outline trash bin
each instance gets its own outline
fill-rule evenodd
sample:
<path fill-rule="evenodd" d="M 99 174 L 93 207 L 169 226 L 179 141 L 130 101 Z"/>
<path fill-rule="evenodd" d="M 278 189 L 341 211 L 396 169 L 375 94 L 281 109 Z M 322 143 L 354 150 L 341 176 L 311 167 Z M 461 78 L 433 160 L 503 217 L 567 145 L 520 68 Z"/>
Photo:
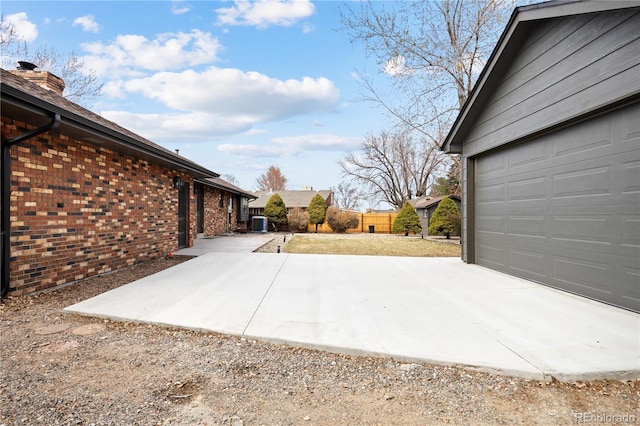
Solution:
<path fill-rule="evenodd" d="M 374 232 L 375 234 L 375 226 L 373 225 L 369 225 L 369 233 L 373 234 Z"/>

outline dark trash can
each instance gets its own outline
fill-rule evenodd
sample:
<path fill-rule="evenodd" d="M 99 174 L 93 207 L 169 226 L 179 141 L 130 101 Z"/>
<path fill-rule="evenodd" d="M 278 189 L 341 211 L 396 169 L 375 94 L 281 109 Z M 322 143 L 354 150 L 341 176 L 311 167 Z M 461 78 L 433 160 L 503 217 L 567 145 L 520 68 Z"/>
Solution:
<path fill-rule="evenodd" d="M 371 234 L 375 233 L 375 226 L 373 225 L 369 225 L 369 233 L 373 233 Z"/>

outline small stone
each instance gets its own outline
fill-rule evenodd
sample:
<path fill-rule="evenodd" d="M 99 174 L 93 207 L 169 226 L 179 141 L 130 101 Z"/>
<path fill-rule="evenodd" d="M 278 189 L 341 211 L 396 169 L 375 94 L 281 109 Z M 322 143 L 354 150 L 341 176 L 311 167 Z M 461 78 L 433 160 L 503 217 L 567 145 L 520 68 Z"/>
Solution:
<path fill-rule="evenodd" d="M 410 371 L 421 368 L 422 366 L 418 364 L 412 363 L 408 364 L 402 364 L 399 368 L 404 371 Z"/>
<path fill-rule="evenodd" d="M 306 416 L 302 419 L 305 421 L 309 421 L 312 419 L 308 416 Z"/>

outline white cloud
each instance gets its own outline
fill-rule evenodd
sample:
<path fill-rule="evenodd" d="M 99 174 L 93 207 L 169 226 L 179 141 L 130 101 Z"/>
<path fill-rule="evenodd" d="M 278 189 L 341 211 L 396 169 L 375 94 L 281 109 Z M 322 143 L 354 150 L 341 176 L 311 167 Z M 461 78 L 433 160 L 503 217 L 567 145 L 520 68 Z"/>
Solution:
<path fill-rule="evenodd" d="M 406 66 L 406 60 L 404 56 L 396 56 L 385 63 L 383 71 L 384 73 L 394 77 L 402 76 L 410 73 L 411 72 Z"/>
<path fill-rule="evenodd" d="M 307 34 L 312 32 L 315 30 L 315 26 L 312 24 L 308 22 L 305 22 L 303 25 L 303 33 Z"/>
<path fill-rule="evenodd" d="M 205 64 L 218 60 L 218 54 L 222 48 L 221 44 L 218 39 L 209 33 L 198 30 L 193 30 L 188 33 L 167 33 L 158 35 L 153 41 L 141 35 L 120 35 L 108 45 L 100 42 L 82 44 L 81 46 L 87 54 L 82 59 L 90 66 L 95 69 L 100 76 L 116 77 L 120 75 L 133 76 L 139 76 L 143 75 L 142 71 L 161 71 Z"/>
<path fill-rule="evenodd" d="M 275 145 L 287 147 L 295 152 L 306 151 L 342 151 L 354 149 L 360 147 L 360 139 L 331 134 L 312 134 L 306 135 L 273 138 L 272 141 Z"/>
<path fill-rule="evenodd" d="M 220 151 L 229 154 L 241 157 L 257 158 L 264 157 L 285 157 L 293 154 L 284 147 L 280 147 L 271 145 L 263 146 L 256 144 L 221 144 L 216 148 Z"/>
<path fill-rule="evenodd" d="M 315 7 L 310 0 L 262 0 L 258 1 L 240 0 L 234 0 L 234 6 L 223 8 L 219 8 L 215 10 L 218 16 L 217 24 L 222 25 L 230 25 L 255 26 L 259 28 L 265 28 L 272 25 L 287 26 L 291 26 L 300 20 L 310 16 L 315 12 Z"/>
<path fill-rule="evenodd" d="M 275 138 L 271 139 L 271 143 L 266 145 L 250 144 L 224 144 L 218 145 L 218 150 L 225 153 L 242 157 L 288 157 L 295 156 L 307 151 L 345 151 L 358 148 L 361 141 L 357 138 L 352 138 L 331 134 L 311 134 L 309 135 L 303 135 Z"/>
<path fill-rule="evenodd" d="M 37 26 L 28 19 L 28 15 L 23 12 L 9 15 L 5 16 L 5 20 L 13 25 L 20 38 L 27 42 L 33 42 L 37 38 L 38 34 Z"/>
<path fill-rule="evenodd" d="M 181 0 L 172 0 L 171 11 L 173 14 L 177 15 L 181 15 L 190 11 L 191 9 L 191 5 L 185 3 Z"/>
<path fill-rule="evenodd" d="M 202 72 L 188 70 L 178 73 L 164 72 L 148 77 L 129 80 L 122 85 L 126 91 L 141 94 L 148 98 L 158 100 L 174 110 L 189 111 L 199 111 L 233 117 L 241 121 L 254 123 L 277 120 L 303 114 L 329 112 L 334 110 L 339 100 L 339 90 L 331 81 L 323 77 L 317 78 L 305 77 L 299 80 L 279 80 L 257 72 L 244 72 L 238 69 L 210 67 Z"/>
<path fill-rule="evenodd" d="M 111 96 L 122 98 L 134 92 L 160 102 L 174 112 L 151 114 L 140 114 L 113 110 L 102 112 L 105 117 L 152 140 L 205 141 L 233 134 L 256 134 L 254 126 L 261 123 L 283 120 L 300 115 L 333 111 L 339 101 L 339 91 L 332 82 L 325 78 L 315 78 L 306 77 L 300 80 L 278 80 L 256 72 L 243 72 L 239 70 L 211 67 L 203 72 L 188 70 L 179 73 L 163 72 L 147 77 L 123 81 L 113 81 L 105 86 L 105 92 Z M 294 142 L 287 140 L 276 140 L 274 148 L 278 153 L 285 153 Z"/>
<path fill-rule="evenodd" d="M 86 16 L 77 17 L 73 22 L 73 26 L 82 26 L 83 31 L 97 33 L 99 30 L 99 26 L 92 15 L 84 15 Z"/>
<path fill-rule="evenodd" d="M 117 123 L 123 127 L 129 129 L 146 138 L 157 142 L 170 141 L 177 143 L 211 141 L 227 135 L 236 134 L 248 131 L 253 123 L 252 121 L 243 120 L 242 117 L 233 117 L 209 113 L 198 112 L 172 113 L 138 114 L 125 111 L 104 111 L 101 115 L 108 119 Z"/>

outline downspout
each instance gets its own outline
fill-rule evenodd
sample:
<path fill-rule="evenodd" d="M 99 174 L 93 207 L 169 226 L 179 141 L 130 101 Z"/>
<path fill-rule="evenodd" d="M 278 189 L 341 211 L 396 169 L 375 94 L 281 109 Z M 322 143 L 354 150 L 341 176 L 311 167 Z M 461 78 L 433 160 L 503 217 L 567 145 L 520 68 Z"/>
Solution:
<path fill-rule="evenodd" d="M 6 140 L 3 137 L 0 141 L 1 145 L 1 165 L 2 165 L 0 189 L 1 199 L 1 219 L 0 228 L 2 240 L 0 250 L 1 254 L 0 259 L 2 272 L 1 276 L 0 297 L 5 297 L 9 291 L 10 287 L 10 243 L 11 225 L 10 221 L 11 211 L 10 212 L 11 202 L 11 146 L 44 133 L 58 126 L 61 118 L 59 114 L 53 114 L 51 122 L 43 126 L 27 132 L 13 138 Z"/>

